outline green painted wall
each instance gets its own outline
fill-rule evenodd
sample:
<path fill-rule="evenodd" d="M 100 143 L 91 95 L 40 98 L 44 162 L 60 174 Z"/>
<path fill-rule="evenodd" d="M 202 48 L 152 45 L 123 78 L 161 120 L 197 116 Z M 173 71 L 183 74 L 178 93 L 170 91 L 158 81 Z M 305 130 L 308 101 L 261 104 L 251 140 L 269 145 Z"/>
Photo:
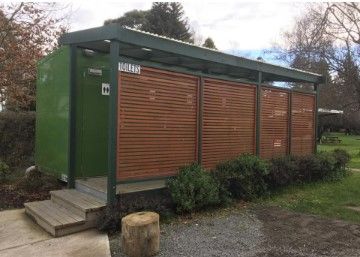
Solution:
<path fill-rule="evenodd" d="M 42 169 L 49 172 L 53 172 L 59 175 L 68 173 L 68 149 L 69 127 L 69 68 L 69 47 L 64 47 L 57 50 L 40 61 L 38 65 L 36 103 L 36 128 L 35 151 L 35 163 Z"/>
<path fill-rule="evenodd" d="M 69 70 L 70 60 L 70 49 L 66 46 L 55 51 L 39 62 L 38 67 L 37 92 L 36 98 L 37 102 L 36 127 L 36 151 L 35 155 L 36 163 L 42 170 L 59 175 L 64 174 L 68 175 L 69 127 L 69 98 L 70 74 Z M 77 53 L 77 61 L 76 110 L 76 177 L 85 177 L 106 175 L 107 171 L 107 146 L 108 124 L 108 96 L 101 95 L 102 83 L 109 83 L 108 55 L 98 53 L 90 55 L 84 55 L 80 48 Z M 98 76 L 90 73 L 88 68 L 101 70 L 102 74 Z"/>

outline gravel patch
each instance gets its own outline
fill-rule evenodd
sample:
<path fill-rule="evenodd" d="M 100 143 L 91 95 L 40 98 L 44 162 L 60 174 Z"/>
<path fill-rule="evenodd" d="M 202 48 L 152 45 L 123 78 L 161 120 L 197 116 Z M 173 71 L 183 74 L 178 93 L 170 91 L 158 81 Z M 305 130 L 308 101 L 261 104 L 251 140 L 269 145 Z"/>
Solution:
<path fill-rule="evenodd" d="M 263 236 L 261 230 L 261 223 L 255 216 L 248 213 L 232 213 L 225 216 L 210 218 L 208 217 L 201 220 L 184 224 L 174 224 L 165 226 L 162 232 L 161 251 L 160 256 L 195 256 L 199 257 L 212 256 L 253 256 L 263 241 Z"/>
<path fill-rule="evenodd" d="M 238 208 L 221 210 L 202 215 L 197 215 L 191 219 L 182 218 L 169 224 L 161 224 L 161 239 L 159 256 L 173 257 L 177 256 L 196 257 L 214 256 L 231 257 L 243 256 L 248 257 L 281 257 L 285 256 L 292 257 L 351 257 L 360 256 L 360 225 L 348 223 L 343 221 L 324 219 L 317 216 L 301 214 L 273 207 L 257 207 L 253 208 Z M 121 252 L 120 239 L 120 233 L 110 237 L 110 245 L 113 257 L 125 257 Z"/>

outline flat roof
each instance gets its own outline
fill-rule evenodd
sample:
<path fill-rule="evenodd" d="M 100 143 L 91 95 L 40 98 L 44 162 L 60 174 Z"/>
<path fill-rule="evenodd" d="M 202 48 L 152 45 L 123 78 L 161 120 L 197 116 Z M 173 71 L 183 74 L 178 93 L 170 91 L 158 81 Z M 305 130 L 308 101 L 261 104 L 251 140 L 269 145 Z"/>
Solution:
<path fill-rule="evenodd" d="M 74 44 L 81 48 L 89 49 L 102 52 L 109 53 L 110 49 L 110 41 L 114 40 L 119 42 L 120 46 L 120 55 L 132 59 L 158 63 L 171 66 L 176 66 L 213 75 L 226 75 L 230 77 L 256 82 L 258 79 L 258 73 L 262 72 L 263 81 L 299 82 L 312 83 L 324 83 L 325 79 L 322 75 L 314 73 L 281 66 L 237 56 L 211 49 L 198 46 L 177 40 L 138 30 L 122 27 L 116 24 L 111 24 L 100 27 L 67 33 L 60 37 L 59 42 L 62 45 L 67 45 Z"/>

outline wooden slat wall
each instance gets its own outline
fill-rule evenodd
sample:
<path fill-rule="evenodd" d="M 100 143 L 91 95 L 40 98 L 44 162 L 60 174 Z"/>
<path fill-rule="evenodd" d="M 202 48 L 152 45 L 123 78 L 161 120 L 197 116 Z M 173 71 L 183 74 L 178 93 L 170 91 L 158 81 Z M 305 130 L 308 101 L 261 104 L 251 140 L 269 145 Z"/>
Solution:
<path fill-rule="evenodd" d="M 265 158 L 270 158 L 278 156 L 286 155 L 288 152 L 288 141 L 289 133 L 288 135 L 289 105 L 289 93 L 283 90 L 266 88 L 262 88 L 261 93 L 261 116 L 260 143 L 260 157 Z"/>
<path fill-rule="evenodd" d="M 256 97 L 256 87 L 232 82 L 210 79 L 204 79 L 203 123 L 202 154 L 202 162 L 203 166 L 209 169 L 213 168 L 221 161 L 227 160 L 236 156 L 242 153 L 255 153 L 255 119 Z"/>
<path fill-rule="evenodd" d="M 119 82 L 119 97 L 118 136 L 117 180 L 142 179 L 174 175 L 180 166 L 194 162 L 196 158 L 197 112 L 197 100 L 198 78 L 178 73 L 143 67 L 140 75 L 121 72 Z"/>
<path fill-rule="evenodd" d="M 292 134 L 291 143 L 291 153 L 295 155 L 303 155 L 310 154 L 314 152 L 315 137 L 315 96 L 313 95 L 292 92 L 292 113 L 291 130 Z"/>

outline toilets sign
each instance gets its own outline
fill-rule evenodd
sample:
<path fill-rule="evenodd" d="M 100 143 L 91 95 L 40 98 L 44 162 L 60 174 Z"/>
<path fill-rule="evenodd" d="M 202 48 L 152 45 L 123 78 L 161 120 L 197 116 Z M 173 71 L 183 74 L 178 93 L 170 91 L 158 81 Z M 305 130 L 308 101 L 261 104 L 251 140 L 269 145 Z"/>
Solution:
<path fill-rule="evenodd" d="M 140 74 L 141 70 L 141 66 L 136 64 L 127 63 L 121 62 L 119 62 L 119 68 L 118 66 L 119 71 L 125 72 L 129 73 Z"/>

